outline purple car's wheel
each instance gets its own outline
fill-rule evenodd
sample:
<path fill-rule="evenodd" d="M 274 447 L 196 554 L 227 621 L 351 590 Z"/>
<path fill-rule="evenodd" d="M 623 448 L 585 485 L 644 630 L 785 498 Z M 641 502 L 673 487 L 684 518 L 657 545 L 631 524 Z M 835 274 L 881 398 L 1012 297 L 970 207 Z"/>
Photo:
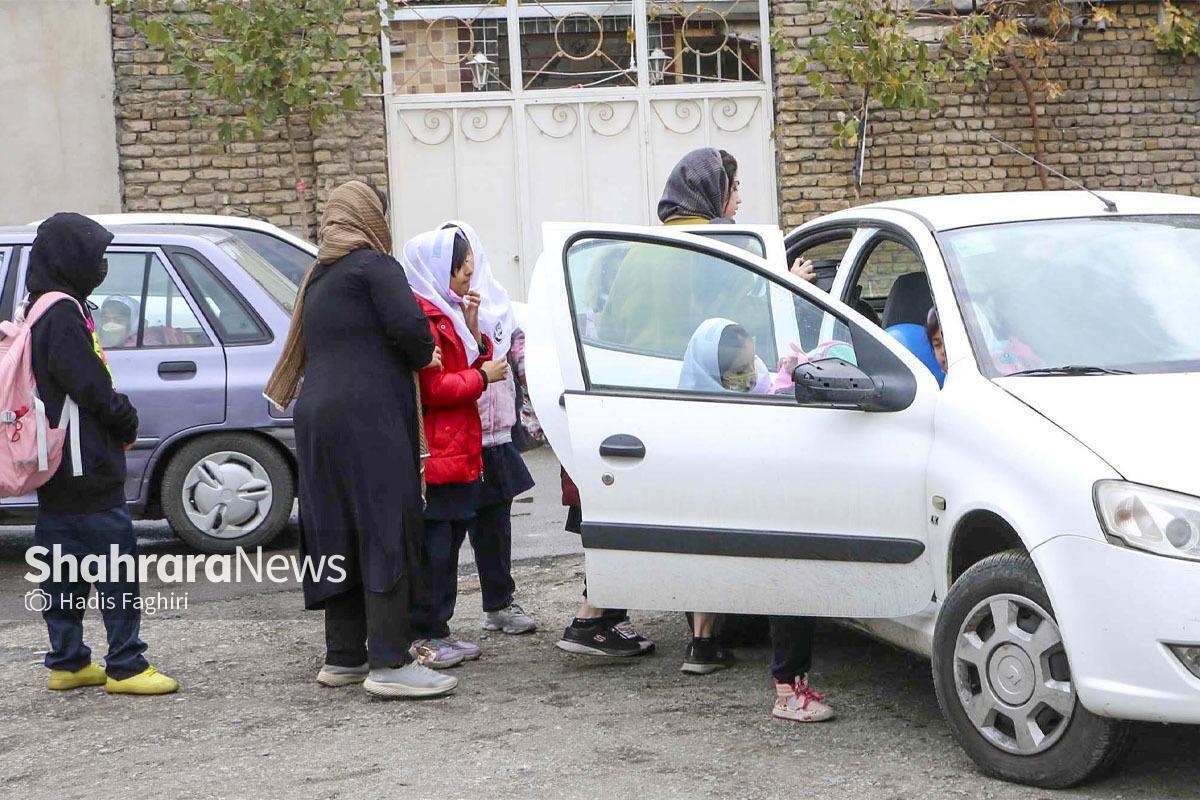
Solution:
<path fill-rule="evenodd" d="M 281 531 L 290 516 L 294 498 L 294 480 L 290 466 L 280 450 L 269 442 L 250 434 L 219 434 L 200 438 L 184 446 L 172 457 L 165 470 L 161 487 L 163 510 L 174 531 L 186 542 L 204 552 L 229 552 L 238 547 L 251 547 L 265 544 Z"/>

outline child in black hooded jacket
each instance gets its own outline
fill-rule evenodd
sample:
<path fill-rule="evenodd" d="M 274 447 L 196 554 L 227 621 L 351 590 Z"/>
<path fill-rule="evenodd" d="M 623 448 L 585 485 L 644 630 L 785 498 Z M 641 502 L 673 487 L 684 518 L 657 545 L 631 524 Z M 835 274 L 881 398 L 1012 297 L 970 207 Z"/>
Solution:
<path fill-rule="evenodd" d="M 96 582 L 97 604 L 104 619 L 109 647 L 103 670 L 91 662 L 91 650 L 83 643 L 83 618 L 92 585 L 77 572 L 73 577 L 65 567 L 56 581 L 53 572 L 42 584 L 50 647 L 44 662 L 51 671 L 48 687 L 60 690 L 104 684 L 110 693 L 163 694 L 177 691 L 178 684 L 149 665 L 143 654 L 147 646 L 140 639 L 139 583 L 136 569 L 130 570 L 110 557 L 114 552 L 137 561 L 136 538 L 124 496 L 126 472 L 124 450 L 137 439 L 138 414 L 126 396 L 115 391 L 106 360 L 95 334 L 87 297 L 103 282 L 108 268 L 103 255 L 113 236 L 105 228 L 79 214 L 59 213 L 41 223 L 31 250 L 27 283 L 31 303 L 48 291 L 64 292 L 79 302 L 84 314 L 66 300 L 52 305 L 33 327 L 31 341 L 34 378 L 49 419 L 58 419 L 67 396 L 78 405 L 82 475 L 74 477 L 71 451 L 66 447 L 58 471 L 38 491 L 39 508 L 33 544 L 46 548 L 50 568 L 55 548 L 80 563 L 85 556 L 98 555 L 104 558 L 105 580 Z"/>

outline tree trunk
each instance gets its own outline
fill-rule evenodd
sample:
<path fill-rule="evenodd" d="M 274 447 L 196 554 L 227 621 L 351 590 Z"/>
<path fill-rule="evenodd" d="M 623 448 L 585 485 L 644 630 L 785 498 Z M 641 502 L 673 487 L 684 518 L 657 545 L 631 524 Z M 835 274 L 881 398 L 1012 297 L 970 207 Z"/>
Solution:
<path fill-rule="evenodd" d="M 1038 176 L 1043 190 L 1049 190 L 1047 170 L 1043 165 L 1045 160 L 1042 148 L 1040 117 L 1037 107 L 1034 91 L 1027 75 L 1013 46 L 1008 44 L 1004 51 L 1008 65 L 1012 68 L 1017 79 L 1021 85 L 1025 95 L 1033 132 L 1034 157 L 1037 161 Z"/>
<path fill-rule="evenodd" d="M 313 239 L 307 200 L 307 191 L 302 190 L 303 180 L 298 159 L 290 116 L 285 114 L 284 117 L 286 134 L 295 181 L 294 185 L 298 195 L 300 203 L 304 238 Z"/>

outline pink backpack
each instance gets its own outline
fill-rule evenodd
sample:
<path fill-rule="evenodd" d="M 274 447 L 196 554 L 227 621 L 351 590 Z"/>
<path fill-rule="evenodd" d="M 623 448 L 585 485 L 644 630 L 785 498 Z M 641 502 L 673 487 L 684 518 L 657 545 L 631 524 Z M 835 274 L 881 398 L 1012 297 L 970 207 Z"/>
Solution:
<path fill-rule="evenodd" d="M 49 428 L 44 403 L 38 396 L 32 368 L 31 338 L 32 326 L 53 304 L 65 300 L 70 301 L 82 316 L 83 310 L 75 299 L 64 293 L 47 291 L 30 308 L 18 310 L 15 321 L 0 322 L 0 498 L 17 497 L 32 492 L 47 482 L 55 473 L 60 465 L 65 436 L 69 433 L 74 477 L 82 476 L 78 405 L 70 398 L 66 397 L 57 427 Z"/>

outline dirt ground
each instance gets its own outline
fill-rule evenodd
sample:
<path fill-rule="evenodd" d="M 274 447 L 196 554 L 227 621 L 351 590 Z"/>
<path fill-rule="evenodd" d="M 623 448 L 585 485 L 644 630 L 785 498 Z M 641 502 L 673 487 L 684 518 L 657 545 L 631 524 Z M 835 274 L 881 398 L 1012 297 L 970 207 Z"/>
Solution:
<path fill-rule="evenodd" d="M 183 692 L 164 698 L 107 697 L 101 689 L 52 694 L 44 689 L 44 628 L 33 622 L 0 625 L 0 798 L 440 798 L 807 798 L 861 800 L 936 798 L 1200 798 L 1200 728 L 1141 726 L 1135 750 L 1116 775 L 1070 793 L 1040 791 L 981 778 L 952 739 L 937 710 L 927 663 L 828 624 L 820 629 L 814 683 L 838 709 L 838 720 L 819 726 L 790 725 L 770 719 L 771 692 L 764 649 L 742 649 L 736 668 L 704 678 L 678 672 L 686 632 L 678 614 L 634 614 L 635 624 L 659 643 L 657 655 L 624 661 L 563 654 L 552 646 L 577 603 L 582 560 L 573 556 L 518 564 L 519 601 L 541 622 L 541 631 L 524 637 L 480 636 L 478 583 L 465 576 L 455 624 L 460 635 L 480 639 L 485 657 L 455 670 L 463 683 L 452 698 L 419 702 L 379 701 L 354 688 L 331 690 L 314 683 L 324 644 L 321 616 L 296 612 L 302 602 L 296 589 L 209 602 L 207 612 L 162 612 L 143 625 L 153 662 L 183 682 Z M 103 653 L 103 629 L 89 618 L 88 639 Z"/>

